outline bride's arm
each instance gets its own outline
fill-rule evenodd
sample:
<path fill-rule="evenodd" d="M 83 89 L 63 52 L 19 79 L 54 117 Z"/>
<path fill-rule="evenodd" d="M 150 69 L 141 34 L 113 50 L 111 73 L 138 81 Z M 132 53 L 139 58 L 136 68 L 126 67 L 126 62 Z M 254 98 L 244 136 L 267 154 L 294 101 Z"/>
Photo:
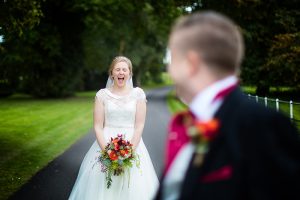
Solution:
<path fill-rule="evenodd" d="M 133 145 L 133 149 L 135 149 L 138 145 L 140 141 L 143 131 L 145 122 L 146 114 L 146 102 L 144 101 L 138 101 L 137 103 L 136 112 L 135 123 L 135 127 L 134 134 L 131 140 L 131 142 Z"/>
<path fill-rule="evenodd" d="M 103 134 L 104 115 L 104 109 L 103 102 L 99 99 L 96 96 L 94 107 L 94 128 L 96 136 L 97 141 L 102 151 L 103 149 L 104 151 L 106 144 Z"/>

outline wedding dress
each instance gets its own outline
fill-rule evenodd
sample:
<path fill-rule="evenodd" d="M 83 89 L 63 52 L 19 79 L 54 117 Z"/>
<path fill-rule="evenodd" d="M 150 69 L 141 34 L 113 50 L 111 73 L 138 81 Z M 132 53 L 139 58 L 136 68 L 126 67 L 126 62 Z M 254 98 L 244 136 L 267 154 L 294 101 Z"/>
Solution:
<path fill-rule="evenodd" d="M 85 156 L 81 165 L 78 176 L 68 200 L 115 200 L 119 199 L 126 200 L 143 200 L 152 199 L 154 196 L 159 183 L 150 157 L 142 139 L 141 139 L 136 151 L 140 159 L 140 167 L 133 165 L 129 172 L 119 176 L 112 176 L 112 186 L 108 189 L 107 188 L 105 177 L 105 173 L 101 172 L 101 166 L 97 159 L 100 149 L 97 139 L 93 144 Z M 125 96 L 119 96 L 112 93 L 108 88 L 97 91 L 95 99 L 103 102 L 105 110 L 105 119 L 103 133 L 107 143 L 111 137 L 115 137 L 119 134 L 125 135 L 125 140 L 130 140 L 133 135 L 134 130 L 136 107 L 137 101 L 146 101 L 145 95 L 142 89 L 138 88 L 131 89 L 130 93 Z"/>

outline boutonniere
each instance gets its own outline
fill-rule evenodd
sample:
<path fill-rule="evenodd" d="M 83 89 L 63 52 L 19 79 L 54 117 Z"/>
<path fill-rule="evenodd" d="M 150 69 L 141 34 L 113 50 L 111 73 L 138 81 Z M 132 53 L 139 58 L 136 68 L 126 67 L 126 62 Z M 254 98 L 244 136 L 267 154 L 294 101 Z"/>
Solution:
<path fill-rule="evenodd" d="M 184 123 L 187 129 L 187 133 L 191 139 L 191 141 L 195 144 L 196 150 L 195 149 L 196 154 L 193 162 L 195 166 L 199 166 L 202 164 L 204 156 L 208 151 L 209 143 L 217 136 L 219 127 L 220 127 L 220 123 L 219 120 L 214 118 L 210 120 L 206 121 L 197 121 L 194 117 L 190 115 L 186 115 L 184 121 Z"/>

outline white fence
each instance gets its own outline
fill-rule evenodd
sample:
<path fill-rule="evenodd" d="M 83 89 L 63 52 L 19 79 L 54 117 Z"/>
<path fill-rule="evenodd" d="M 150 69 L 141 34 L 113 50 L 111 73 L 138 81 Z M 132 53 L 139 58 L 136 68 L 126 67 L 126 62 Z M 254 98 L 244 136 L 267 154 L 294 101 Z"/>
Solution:
<path fill-rule="evenodd" d="M 289 101 L 285 101 L 277 99 L 272 99 L 272 98 L 255 96 L 248 94 L 248 98 L 251 99 L 256 99 L 254 100 L 258 103 L 262 103 L 267 107 L 272 107 L 276 109 L 278 112 L 280 109 L 281 105 L 286 107 L 287 105 L 289 108 L 289 113 L 286 114 L 289 114 L 290 119 L 296 122 L 300 122 L 300 119 L 295 119 L 294 113 L 295 109 L 295 107 L 297 107 L 297 111 L 299 110 L 300 112 L 300 103 L 298 102 Z M 286 110 L 285 108 L 285 114 L 286 112 L 287 108 Z"/>

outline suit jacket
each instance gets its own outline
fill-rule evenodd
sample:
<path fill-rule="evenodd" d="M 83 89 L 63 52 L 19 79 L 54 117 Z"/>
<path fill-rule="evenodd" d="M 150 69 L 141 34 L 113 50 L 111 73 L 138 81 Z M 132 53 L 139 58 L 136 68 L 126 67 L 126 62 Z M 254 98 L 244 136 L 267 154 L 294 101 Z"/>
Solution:
<path fill-rule="evenodd" d="M 267 108 L 250 100 L 237 88 L 230 93 L 225 99 L 215 116 L 220 122 L 220 126 L 218 136 L 211 142 L 209 152 L 205 155 L 203 163 L 199 168 L 190 163 L 182 185 L 180 199 L 199 199 L 204 200 L 229 199 L 231 200 L 240 199 L 244 200 L 251 199 L 259 200 L 300 199 L 300 147 L 299 136 L 296 129 L 291 123 L 289 119 L 276 111 Z M 161 180 L 161 184 L 156 197 L 157 200 L 162 199 L 162 195 L 164 175 Z"/>

